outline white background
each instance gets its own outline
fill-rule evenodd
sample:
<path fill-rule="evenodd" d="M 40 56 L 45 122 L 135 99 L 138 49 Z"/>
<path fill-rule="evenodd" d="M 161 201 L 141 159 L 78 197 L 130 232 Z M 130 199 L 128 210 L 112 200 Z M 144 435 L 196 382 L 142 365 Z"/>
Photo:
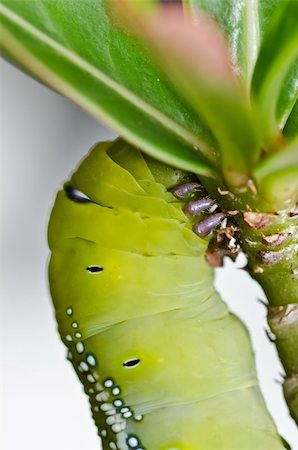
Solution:
<path fill-rule="evenodd" d="M 82 389 L 65 357 L 65 350 L 59 340 L 47 285 L 46 271 L 48 256 L 46 237 L 47 222 L 55 194 L 82 157 L 95 142 L 113 137 L 114 133 L 104 128 L 68 101 L 44 87 L 2 61 L 1 66 L 1 292 L 0 343 L 1 382 L 0 387 L 0 449 L 8 450 L 99 450 L 99 443 Z M 269 408 L 282 434 L 292 446 L 293 450 L 298 450 L 298 433 L 293 421 L 289 417 L 283 399 L 280 385 L 282 369 L 278 361 L 274 348 L 265 335 L 265 308 L 258 299 L 264 299 L 264 293 L 245 273 L 229 263 L 226 268 L 217 271 L 217 285 L 232 310 L 237 313 L 248 326 L 252 336 L 260 381 Z"/>

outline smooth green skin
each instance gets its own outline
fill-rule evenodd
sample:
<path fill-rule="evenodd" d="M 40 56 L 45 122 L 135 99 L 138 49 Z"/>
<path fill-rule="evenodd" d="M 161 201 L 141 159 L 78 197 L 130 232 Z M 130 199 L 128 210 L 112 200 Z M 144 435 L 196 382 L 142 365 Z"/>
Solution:
<path fill-rule="evenodd" d="M 131 433 L 137 436 L 141 448 L 153 450 L 223 450 L 280 449 L 284 448 L 264 404 L 257 382 L 252 351 L 246 330 L 237 318 L 230 314 L 213 286 L 213 271 L 203 256 L 209 241 L 198 238 L 191 230 L 192 225 L 182 211 L 182 206 L 154 177 L 140 152 L 120 141 L 115 144 L 107 143 L 97 145 L 74 173 L 69 184 L 89 196 L 94 203 L 78 203 L 69 199 L 63 190 L 58 193 L 49 224 L 49 244 L 52 252 L 49 269 L 50 287 L 61 337 L 71 353 L 70 358 L 90 398 L 93 416 L 100 433 L 107 429 L 107 435 L 103 440 L 103 448 L 108 450 L 111 440 L 121 450 L 132 448 L 126 442 Z M 101 411 L 99 407 L 109 408 L 118 397 L 132 410 L 133 417 L 126 419 L 116 408 L 112 415 Z M 116 394 L 104 386 L 105 379 L 112 379 L 122 392 Z M 97 367 L 81 365 L 90 353 L 97 358 Z M 140 364 L 132 368 L 124 367 L 123 362 L 132 358 L 140 358 Z M 164 168 L 168 185 L 176 181 L 177 173 L 173 168 L 171 181 L 169 169 Z M 85 269 L 91 265 L 100 265 L 105 270 L 93 275 Z M 124 431 L 113 431 L 113 420 L 123 425 Z M 67 308 L 72 308 L 72 315 L 67 314 Z M 162 169 L 156 172 L 162 179 Z M 81 342 L 85 348 L 80 354 Z M 74 337 L 79 332 L 83 337 Z"/>

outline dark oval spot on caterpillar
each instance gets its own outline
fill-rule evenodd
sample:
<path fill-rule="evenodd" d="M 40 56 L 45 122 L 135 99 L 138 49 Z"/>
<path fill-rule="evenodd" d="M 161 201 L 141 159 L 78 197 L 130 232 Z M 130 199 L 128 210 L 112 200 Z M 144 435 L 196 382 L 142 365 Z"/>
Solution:
<path fill-rule="evenodd" d="M 69 199 L 74 201 L 78 203 L 87 203 L 91 202 L 91 199 L 86 195 L 77 189 L 71 186 L 65 186 L 64 189 L 66 194 Z"/>
<path fill-rule="evenodd" d="M 87 271 L 91 273 L 96 273 L 94 274 L 102 272 L 104 270 L 103 267 L 95 265 L 91 265 L 86 268 Z"/>
<path fill-rule="evenodd" d="M 140 359 L 138 358 L 131 358 L 133 359 L 126 360 L 123 364 L 123 366 L 131 368 L 136 366 L 140 363 Z"/>

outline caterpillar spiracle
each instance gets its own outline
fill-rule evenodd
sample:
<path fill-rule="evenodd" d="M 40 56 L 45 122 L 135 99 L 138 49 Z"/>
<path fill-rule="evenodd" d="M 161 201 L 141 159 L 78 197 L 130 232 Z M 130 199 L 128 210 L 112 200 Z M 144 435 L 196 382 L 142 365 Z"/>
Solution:
<path fill-rule="evenodd" d="M 49 268 L 50 287 L 61 337 L 68 350 L 68 356 L 89 398 L 93 417 L 104 449 L 137 450 L 281 450 L 284 446 L 267 411 L 258 387 L 252 351 L 246 330 L 237 318 L 230 313 L 213 286 L 213 271 L 204 257 L 208 241 L 192 232 L 193 222 L 183 211 L 184 203 L 168 190 L 182 181 L 181 172 L 154 161 L 121 140 L 114 143 L 106 142 L 95 146 L 57 196 L 51 215 L 48 234 L 51 253 Z"/>

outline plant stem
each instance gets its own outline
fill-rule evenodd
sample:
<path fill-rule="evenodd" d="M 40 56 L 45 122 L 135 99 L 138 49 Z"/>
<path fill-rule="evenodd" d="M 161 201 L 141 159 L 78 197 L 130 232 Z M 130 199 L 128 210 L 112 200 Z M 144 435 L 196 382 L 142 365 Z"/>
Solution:
<path fill-rule="evenodd" d="M 283 386 L 285 398 L 289 407 L 292 417 L 298 423 L 298 214 L 297 210 L 275 212 L 272 207 L 261 199 L 254 190 L 241 194 L 230 193 L 223 184 L 220 188 L 212 181 L 204 179 L 203 183 L 210 194 L 217 202 L 222 210 L 233 212 L 233 219 L 237 224 L 242 250 L 246 253 L 248 260 L 247 270 L 256 281 L 261 285 L 268 299 L 268 323 L 271 331 L 275 337 L 275 343 L 286 374 Z"/>
<path fill-rule="evenodd" d="M 262 287 L 267 297 L 269 303 L 268 310 L 268 324 L 275 337 L 276 346 L 285 370 L 286 376 L 283 386 L 284 394 L 293 418 L 298 422 L 298 256 L 297 252 L 298 246 L 298 239 L 297 216 L 282 212 L 275 215 L 263 213 L 246 212 L 238 219 L 242 240 L 242 247 L 248 257 L 248 269 L 253 278 L 257 280 Z"/>

